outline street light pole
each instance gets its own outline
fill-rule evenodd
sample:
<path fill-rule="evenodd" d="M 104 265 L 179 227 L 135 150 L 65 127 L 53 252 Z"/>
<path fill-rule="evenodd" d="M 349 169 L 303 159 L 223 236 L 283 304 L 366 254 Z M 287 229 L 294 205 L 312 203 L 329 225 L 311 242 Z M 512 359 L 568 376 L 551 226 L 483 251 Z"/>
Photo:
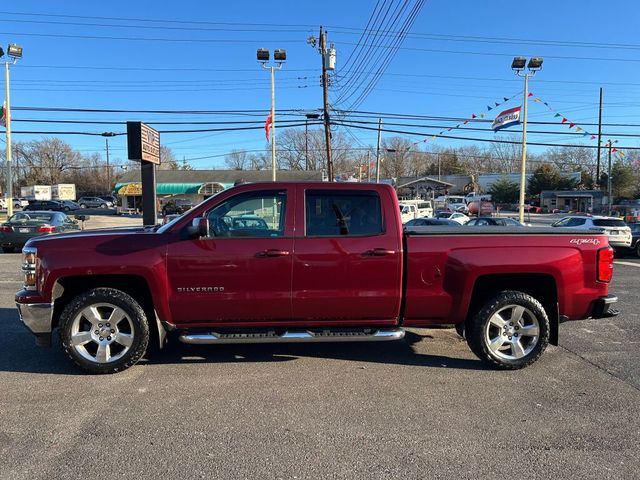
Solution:
<path fill-rule="evenodd" d="M 11 125 L 10 100 L 9 75 L 9 61 L 5 61 L 5 98 L 6 102 L 5 109 L 6 109 L 5 114 L 6 124 L 5 128 L 6 140 L 6 173 L 7 177 L 6 182 L 6 194 L 7 216 L 8 218 L 12 216 L 13 212 L 13 186 L 12 163 Z"/>
<path fill-rule="evenodd" d="M 101 134 L 104 138 L 105 136 L 106 151 L 106 155 L 107 177 L 107 186 L 109 190 L 109 193 L 111 193 L 111 179 L 110 164 L 109 149 L 109 145 L 108 138 L 116 136 L 117 135 L 113 132 L 104 132 Z"/>
<path fill-rule="evenodd" d="M 22 57 L 23 50 L 21 46 L 14 44 L 9 44 L 7 54 L 12 60 L 5 60 L 5 104 L 4 108 L 6 109 L 5 114 L 6 123 L 5 127 L 6 143 L 6 190 L 7 216 L 10 217 L 13 213 L 13 185 L 12 162 L 11 127 L 10 91 L 9 67 L 10 63 L 15 64 L 17 60 Z M 4 51 L 0 47 L 0 57 L 4 56 Z"/>
<path fill-rule="evenodd" d="M 269 69 L 271 74 L 271 108 L 270 112 L 271 124 L 271 142 L 272 164 L 272 180 L 276 182 L 276 131 L 275 108 L 275 69 L 281 69 L 283 63 L 286 59 L 286 51 L 281 49 L 274 50 L 274 61 L 276 62 L 276 66 L 267 66 L 267 62 L 269 61 L 269 50 L 265 49 L 257 49 L 257 59 L 261 64 L 264 69 Z"/>
<path fill-rule="evenodd" d="M 529 95 L 528 88 L 529 77 L 534 75 L 542 68 L 543 58 L 539 57 L 533 57 L 528 60 L 528 65 L 526 57 L 514 57 L 512 64 L 512 68 L 518 76 L 524 77 L 524 89 L 523 112 L 522 148 L 521 169 L 519 205 L 519 221 L 524 224 L 524 207 L 526 187 L 526 155 L 527 133 L 527 120 L 528 98 Z M 526 66 L 528 72 L 524 72 Z"/>

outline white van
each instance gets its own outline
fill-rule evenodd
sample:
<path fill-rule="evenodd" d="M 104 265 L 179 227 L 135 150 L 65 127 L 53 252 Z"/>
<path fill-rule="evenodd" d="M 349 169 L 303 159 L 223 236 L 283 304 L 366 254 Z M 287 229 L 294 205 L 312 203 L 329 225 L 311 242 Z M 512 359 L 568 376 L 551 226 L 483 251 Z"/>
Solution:
<path fill-rule="evenodd" d="M 405 206 L 414 208 L 406 209 L 407 220 L 403 219 L 403 223 L 413 218 L 426 217 L 433 217 L 434 213 L 433 206 L 431 200 L 403 200 L 399 202 L 402 214 Z M 414 216 L 410 218 L 409 217 L 413 212 Z"/>

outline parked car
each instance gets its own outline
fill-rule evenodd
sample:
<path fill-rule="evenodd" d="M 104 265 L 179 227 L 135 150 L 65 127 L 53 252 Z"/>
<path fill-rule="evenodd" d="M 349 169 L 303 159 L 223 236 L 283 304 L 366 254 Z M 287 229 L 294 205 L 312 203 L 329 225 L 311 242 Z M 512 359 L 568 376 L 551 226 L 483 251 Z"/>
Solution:
<path fill-rule="evenodd" d="M 62 212 L 40 211 L 23 211 L 13 215 L 5 222 L 0 225 L 0 244 L 4 253 L 11 253 L 17 248 L 22 248 L 27 241 L 33 237 L 79 229 L 78 223 Z"/>
<path fill-rule="evenodd" d="M 188 344 L 386 341 L 403 339 L 405 329 L 453 323 L 475 353 L 483 362 L 502 369 L 519 369 L 534 363 L 550 343 L 557 343 L 561 321 L 615 316 L 617 297 L 608 291 L 613 275 L 613 252 L 602 233 L 552 230 L 544 234 L 516 228 L 511 235 L 497 235 L 483 228 L 469 236 L 462 227 L 442 228 L 402 229 L 396 193 L 390 184 L 271 182 L 242 184 L 219 193 L 164 226 L 92 231 L 32 239 L 24 247 L 21 267 L 23 287 L 15 296 L 20 319 L 35 335 L 41 347 L 50 343 L 55 328 L 61 349 L 76 365 L 92 373 L 116 373 L 131 367 L 143 357 L 152 340 L 160 348 L 171 337 Z M 261 218 L 269 228 L 246 231 L 228 229 L 236 218 L 249 215 Z"/>
<path fill-rule="evenodd" d="M 116 197 L 112 195 L 102 195 L 104 196 L 99 196 L 99 198 L 111 203 L 112 206 L 116 206 L 118 202 L 117 197 Z"/>
<path fill-rule="evenodd" d="M 79 198 L 77 202 L 81 208 L 106 208 L 113 207 L 113 203 L 107 200 L 105 200 L 99 197 L 94 197 L 87 196 Z"/>
<path fill-rule="evenodd" d="M 46 210 L 57 211 L 65 211 L 64 206 L 61 201 L 53 200 L 30 200 L 27 206 L 23 207 L 23 211 L 42 211 Z"/>
<path fill-rule="evenodd" d="M 194 206 L 192 201 L 188 199 L 177 199 L 170 199 L 162 208 L 162 215 L 177 214 L 181 214 L 189 210 Z"/>
<path fill-rule="evenodd" d="M 429 226 L 454 226 L 458 227 L 462 225 L 458 222 L 452 220 L 441 218 L 416 218 L 405 223 L 404 226 L 406 227 Z"/>
<path fill-rule="evenodd" d="M 608 236 L 610 246 L 615 249 L 622 248 L 630 248 L 632 240 L 631 230 L 627 224 L 619 218 L 602 216 L 574 215 L 563 217 L 563 218 L 551 225 L 552 227 L 563 228 L 581 229 L 604 234 Z"/>
<path fill-rule="evenodd" d="M 459 212 L 440 211 L 436 214 L 435 218 L 444 219 L 448 219 L 456 222 L 462 225 L 466 224 L 470 219 L 467 215 Z"/>
<path fill-rule="evenodd" d="M 12 201 L 14 210 L 15 209 L 20 209 L 28 205 L 29 201 L 23 198 L 13 198 Z M 0 197 L 0 208 L 2 209 L 6 209 L 7 207 L 7 202 L 6 198 L 2 197 Z"/>
<path fill-rule="evenodd" d="M 524 225 L 518 221 L 514 219 L 506 217 L 479 217 L 470 219 L 465 225 L 468 226 L 514 226 L 523 227 Z"/>

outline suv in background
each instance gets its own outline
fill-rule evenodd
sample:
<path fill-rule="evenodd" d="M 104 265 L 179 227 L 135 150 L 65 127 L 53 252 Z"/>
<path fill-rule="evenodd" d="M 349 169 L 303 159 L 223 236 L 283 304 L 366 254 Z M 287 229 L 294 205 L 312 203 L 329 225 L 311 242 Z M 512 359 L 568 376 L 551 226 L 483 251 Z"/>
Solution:
<path fill-rule="evenodd" d="M 627 224 L 619 218 L 602 216 L 587 216 L 574 215 L 564 217 L 551 225 L 551 227 L 581 229 L 606 234 L 609 238 L 609 243 L 612 248 L 628 248 L 631 246 L 632 238 L 631 230 Z"/>
<path fill-rule="evenodd" d="M 107 200 L 103 199 L 99 197 L 91 197 L 87 196 L 85 197 L 81 197 L 77 202 L 81 208 L 105 208 L 112 207 L 113 203 Z"/>
<path fill-rule="evenodd" d="M 111 195 L 100 195 L 99 198 L 108 202 L 111 202 L 112 206 L 116 206 L 118 202 L 117 198 L 115 196 Z"/>

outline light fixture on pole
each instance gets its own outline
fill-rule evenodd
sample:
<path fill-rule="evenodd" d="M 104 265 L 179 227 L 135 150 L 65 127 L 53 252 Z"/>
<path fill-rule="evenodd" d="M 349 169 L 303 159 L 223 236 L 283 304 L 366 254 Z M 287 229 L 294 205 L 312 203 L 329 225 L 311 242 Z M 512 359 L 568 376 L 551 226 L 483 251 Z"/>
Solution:
<path fill-rule="evenodd" d="M 274 60 L 276 65 L 268 65 L 270 54 L 269 49 L 257 49 L 257 59 L 261 64 L 264 69 L 269 69 L 271 72 L 271 109 L 269 117 L 271 121 L 271 140 L 272 162 L 272 180 L 276 182 L 276 130 L 275 107 L 275 69 L 282 69 L 282 65 L 286 60 L 286 51 L 282 49 L 278 49 L 274 50 Z"/>
<path fill-rule="evenodd" d="M 10 92 L 9 69 L 9 64 L 15 64 L 18 59 L 22 58 L 23 48 L 16 44 L 9 44 L 7 52 L 7 56 L 12 60 L 5 60 L 5 100 L 3 105 L 2 114 L 4 121 L 6 140 L 6 192 L 7 216 L 10 217 L 13 213 L 13 185 L 12 162 L 11 127 Z M 0 58 L 4 56 L 4 51 L 0 47 Z"/>
<path fill-rule="evenodd" d="M 108 142 L 109 137 L 115 137 L 117 133 L 111 132 L 104 132 L 100 134 L 102 135 L 101 136 L 105 137 L 106 151 L 106 155 L 107 177 L 107 186 L 109 190 L 108 194 L 111 194 L 111 180 L 109 158 L 109 140 Z"/>
<path fill-rule="evenodd" d="M 512 68 L 517 76 L 524 77 L 523 123 L 522 141 L 521 177 L 520 184 L 519 209 L 519 221 L 524 224 L 524 206 L 526 186 L 526 145 L 527 125 L 528 89 L 528 81 L 530 76 L 534 76 L 542 67 L 543 61 L 543 57 L 533 57 L 527 62 L 527 58 L 523 57 L 515 57 L 512 62 Z"/>

